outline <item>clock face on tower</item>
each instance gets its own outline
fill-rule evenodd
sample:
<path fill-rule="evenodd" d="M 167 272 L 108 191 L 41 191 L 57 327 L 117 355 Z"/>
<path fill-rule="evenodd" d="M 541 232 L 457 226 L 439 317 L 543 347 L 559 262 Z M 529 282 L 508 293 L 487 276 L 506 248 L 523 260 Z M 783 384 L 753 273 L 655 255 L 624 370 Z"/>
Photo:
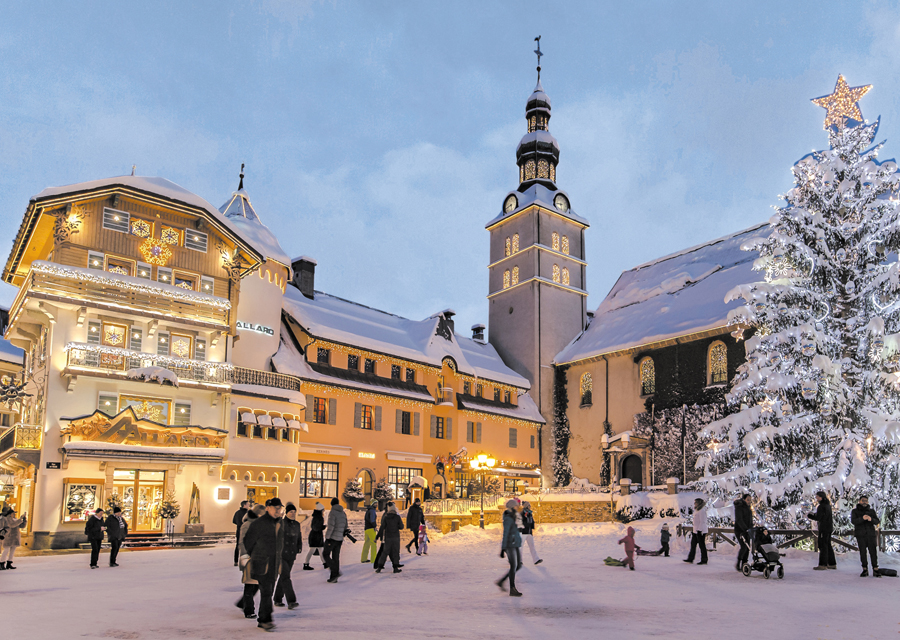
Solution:
<path fill-rule="evenodd" d="M 504 203 L 504 212 L 509 213 L 515 210 L 517 206 L 517 198 L 513 195 L 509 195 Z"/>
<path fill-rule="evenodd" d="M 562 194 L 558 194 L 554 199 L 554 205 L 559 211 L 564 212 L 568 211 L 569 207 L 569 203 L 566 197 Z"/>

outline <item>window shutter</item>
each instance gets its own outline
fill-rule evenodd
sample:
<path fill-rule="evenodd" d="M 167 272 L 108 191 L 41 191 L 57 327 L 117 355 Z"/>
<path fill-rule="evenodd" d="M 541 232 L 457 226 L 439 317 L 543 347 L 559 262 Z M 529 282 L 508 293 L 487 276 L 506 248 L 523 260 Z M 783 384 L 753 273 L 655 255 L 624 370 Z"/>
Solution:
<path fill-rule="evenodd" d="M 395 432 L 399 434 L 402 433 L 402 412 L 399 408 L 396 411 L 396 417 Z"/>
<path fill-rule="evenodd" d="M 195 339 L 194 350 L 194 355 L 196 360 L 206 360 L 206 339 Z"/>
<path fill-rule="evenodd" d="M 98 409 L 110 416 L 116 415 L 118 408 L 118 397 L 114 394 L 101 393 L 98 398 Z"/>
<path fill-rule="evenodd" d="M 105 268 L 105 258 L 104 254 L 90 251 L 88 253 L 88 268 L 91 269 L 103 271 Z"/>
<path fill-rule="evenodd" d="M 101 340 L 101 322 L 88 322 L 87 341 L 88 344 L 100 344 Z"/>
<path fill-rule="evenodd" d="M 437 438 L 437 432 L 436 428 L 437 422 L 437 417 L 434 415 L 430 415 L 430 438 Z"/>
<path fill-rule="evenodd" d="M 157 281 L 166 284 L 173 284 L 172 270 L 167 268 L 157 267 Z"/>
<path fill-rule="evenodd" d="M 517 448 L 517 428 L 509 428 L 509 447 L 513 448 Z"/>
<path fill-rule="evenodd" d="M 362 404 L 357 402 L 354 409 L 354 428 L 361 429 L 361 422 Z"/>
<path fill-rule="evenodd" d="M 157 347 L 156 351 L 157 355 L 164 356 L 169 356 L 169 345 L 170 339 L 169 333 L 165 332 L 157 332 Z"/>
<path fill-rule="evenodd" d="M 108 208 L 103 208 L 102 228 L 125 233 L 129 233 L 130 217 L 130 213 Z"/>
<path fill-rule="evenodd" d="M 130 332 L 129 339 L 129 348 L 133 351 L 142 351 L 142 329 L 132 327 Z"/>
<path fill-rule="evenodd" d="M 481 443 L 482 439 L 482 423 L 478 422 L 477 424 L 476 422 L 476 438 L 475 442 L 477 443 Z"/>
<path fill-rule="evenodd" d="M 468 444 L 474 442 L 474 422 L 470 421 L 467 422 L 466 441 Z"/>
<path fill-rule="evenodd" d="M 374 431 L 381 431 L 382 409 L 380 406 L 374 406 Z"/>
<path fill-rule="evenodd" d="M 413 435 L 418 436 L 420 435 L 420 413 L 416 412 L 414 415 L 414 428 Z"/>
<path fill-rule="evenodd" d="M 174 411 L 173 424 L 179 426 L 187 426 L 191 425 L 191 403 L 184 403 L 176 402 L 174 405 Z"/>
<path fill-rule="evenodd" d="M 307 404 L 305 414 L 305 421 L 308 423 L 312 423 L 314 420 L 314 412 L 315 398 L 311 396 L 306 397 Z"/>
<path fill-rule="evenodd" d="M 150 265 L 146 263 L 141 262 L 137 262 L 135 272 L 135 276 L 139 278 L 150 280 L 152 279 L 152 269 Z"/>
<path fill-rule="evenodd" d="M 200 292 L 208 294 L 214 295 L 215 289 L 215 282 L 212 278 L 201 276 Z"/>
<path fill-rule="evenodd" d="M 535 435 L 531 435 L 530 438 L 530 448 L 533 449 L 535 448 Z"/>
<path fill-rule="evenodd" d="M 337 401 L 334 397 L 328 400 L 328 417 L 327 415 L 328 424 L 332 425 L 336 425 L 336 415 Z"/>
<path fill-rule="evenodd" d="M 446 421 L 445 438 L 445 439 L 449 439 L 448 440 L 452 438 L 452 418 L 448 417 Z"/>

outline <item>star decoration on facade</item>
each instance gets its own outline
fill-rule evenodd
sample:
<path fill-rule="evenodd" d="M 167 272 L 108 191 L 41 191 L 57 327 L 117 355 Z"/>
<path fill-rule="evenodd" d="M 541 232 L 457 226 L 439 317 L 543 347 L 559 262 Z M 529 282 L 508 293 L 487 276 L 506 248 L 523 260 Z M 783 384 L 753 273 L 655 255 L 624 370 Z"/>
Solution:
<path fill-rule="evenodd" d="M 839 75 L 833 94 L 812 99 L 813 103 L 826 109 L 827 111 L 823 129 L 827 129 L 831 126 L 836 125 L 840 127 L 844 126 L 845 119 L 851 119 L 859 122 L 863 122 L 862 114 L 857 103 L 872 87 L 872 84 L 852 88 L 848 86 L 843 76 Z"/>

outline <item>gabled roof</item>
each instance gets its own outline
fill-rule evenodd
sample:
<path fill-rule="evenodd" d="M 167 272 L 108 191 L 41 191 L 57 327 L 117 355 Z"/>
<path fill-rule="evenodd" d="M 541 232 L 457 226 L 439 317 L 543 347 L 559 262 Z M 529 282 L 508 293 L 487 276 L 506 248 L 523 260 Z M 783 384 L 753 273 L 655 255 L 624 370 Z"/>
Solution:
<path fill-rule="evenodd" d="M 762 276 L 751 269 L 757 253 L 741 250 L 742 245 L 756 238 L 767 236 L 771 231 L 767 222 L 743 231 L 687 249 L 639 266 L 623 273 L 597 310 L 590 326 L 554 357 L 554 363 L 563 364 L 585 360 L 616 352 L 631 350 L 680 337 L 726 327 L 728 314 L 739 302 L 724 303 L 725 295 L 735 286 L 759 280 Z"/>
<path fill-rule="evenodd" d="M 8 259 L 4 276 L 7 280 L 11 278 L 23 250 L 22 242 L 34 227 L 41 203 L 75 197 L 86 198 L 119 188 L 156 200 L 162 205 L 172 205 L 185 206 L 206 217 L 211 224 L 242 247 L 255 261 L 262 262 L 267 249 L 260 241 L 236 225 L 205 199 L 164 178 L 140 176 L 117 176 L 113 177 L 56 187 L 47 188 L 31 198 L 24 218 L 14 242 L 14 248 Z"/>
<path fill-rule="evenodd" d="M 445 357 L 452 357 L 459 372 L 524 389 L 531 388 L 528 381 L 505 365 L 493 346 L 451 333 L 449 339 L 437 334 L 441 316 L 437 314 L 420 321 L 412 320 L 316 291 L 313 299 L 307 298 L 293 286 L 288 286 L 283 299 L 283 309 L 297 324 L 314 337 L 440 368 Z"/>

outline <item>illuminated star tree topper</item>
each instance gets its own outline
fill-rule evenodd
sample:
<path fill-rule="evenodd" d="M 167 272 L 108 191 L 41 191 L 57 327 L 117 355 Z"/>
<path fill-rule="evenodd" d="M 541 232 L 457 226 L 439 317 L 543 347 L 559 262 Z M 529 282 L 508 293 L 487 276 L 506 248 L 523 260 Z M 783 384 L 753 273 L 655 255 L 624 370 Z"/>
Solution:
<path fill-rule="evenodd" d="M 813 99 L 813 103 L 827 110 L 824 126 L 826 130 L 831 126 L 844 127 L 847 119 L 862 123 L 864 118 L 857 103 L 873 86 L 869 85 L 850 88 L 841 74 L 839 76 L 832 94 Z"/>

